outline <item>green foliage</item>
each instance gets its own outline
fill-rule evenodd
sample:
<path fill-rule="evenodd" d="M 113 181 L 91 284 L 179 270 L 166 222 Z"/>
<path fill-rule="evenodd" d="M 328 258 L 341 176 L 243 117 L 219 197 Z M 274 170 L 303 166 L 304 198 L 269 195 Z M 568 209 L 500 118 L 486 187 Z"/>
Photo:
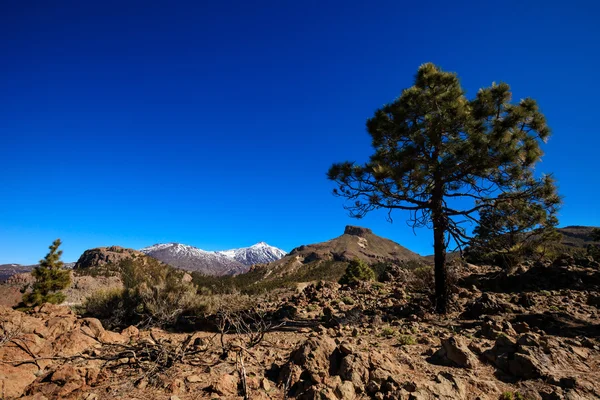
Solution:
<path fill-rule="evenodd" d="M 525 396 L 518 392 L 515 392 L 507 391 L 502 393 L 499 399 L 500 400 L 529 400 L 529 398 Z"/>
<path fill-rule="evenodd" d="M 546 178 L 545 186 L 539 188 L 537 195 L 527 200 L 517 199 L 507 202 L 493 202 L 481 210 L 478 226 L 474 230 L 475 236 L 472 240 L 466 255 L 469 261 L 475 263 L 490 263 L 508 268 L 513 267 L 526 259 L 540 258 L 552 252 L 552 247 L 560 242 L 561 236 L 555 228 L 558 222 L 556 215 L 560 203 L 560 199 L 550 178 Z"/>
<path fill-rule="evenodd" d="M 196 314 L 204 309 L 197 294 L 197 289 L 194 284 L 186 280 L 183 272 L 170 267 L 146 256 L 142 259 L 124 259 L 117 265 L 125 288 L 114 290 L 98 292 L 86 299 L 83 307 L 85 315 L 91 316 L 102 320 L 106 327 L 111 328 L 125 327 L 129 325 L 150 326 L 173 326 L 181 315 Z"/>
<path fill-rule="evenodd" d="M 588 245 L 586 249 L 586 251 L 587 255 L 591 257 L 596 261 L 600 262 L 600 246 L 596 245 Z"/>
<path fill-rule="evenodd" d="M 49 252 L 43 260 L 41 260 L 39 266 L 35 267 L 32 274 L 36 280 L 30 293 L 26 293 L 23 297 L 23 303 L 30 307 L 36 306 L 44 303 L 61 304 L 65 299 L 65 295 L 60 291 L 69 287 L 71 283 L 70 271 L 64 268 L 64 264 L 60 259 L 63 250 L 57 250 L 61 244 L 60 239 L 56 239 L 49 248 Z"/>
<path fill-rule="evenodd" d="M 399 345 L 403 346 L 408 345 L 412 345 L 416 344 L 416 340 L 414 337 L 414 336 L 403 334 L 398 337 Z"/>
<path fill-rule="evenodd" d="M 469 239 L 462 223 L 475 221 L 479 211 L 493 204 L 508 203 L 517 199 L 529 203 L 552 182 L 547 178 L 535 179 L 532 170 L 541 157 L 540 142 L 546 140 L 551 132 L 534 99 L 526 98 L 512 105 L 510 87 L 505 82 L 480 89 L 472 100 L 467 99 L 455 73 L 445 72 L 429 62 L 419 68 L 413 86 L 403 91 L 397 100 L 380 108 L 366 124 L 375 150 L 366 164 L 362 165 L 346 162 L 332 164 L 327 177 L 338 184 L 334 194 L 351 200 L 345 207 L 351 216 L 359 218 L 376 209 L 402 210 L 411 212 L 410 221 L 413 227 L 433 226 L 436 276 L 436 304 L 438 312 L 447 312 L 448 294 L 446 285 L 445 254 L 449 241 L 459 245 L 468 245 Z M 473 201 L 470 205 L 465 201 L 454 202 L 455 198 Z"/>
<path fill-rule="evenodd" d="M 355 303 L 353 298 L 349 296 L 345 296 L 341 298 L 341 300 L 344 304 L 349 305 L 354 305 Z"/>
<path fill-rule="evenodd" d="M 394 336 L 397 332 L 391 327 L 387 326 L 381 329 L 381 336 L 388 337 Z"/>
<path fill-rule="evenodd" d="M 386 262 L 379 262 L 372 265 L 371 264 L 371 268 L 376 276 L 376 280 L 380 282 L 384 281 L 384 277 L 385 277 L 387 271 L 389 271 L 391 267 L 392 269 L 393 264 Z"/>
<path fill-rule="evenodd" d="M 600 262 L 600 245 L 596 244 L 589 244 L 586 248 L 586 252 L 588 256 L 592 257 L 594 260 Z M 594 228 L 590 236 L 593 241 L 600 242 L 600 228 Z"/>
<path fill-rule="evenodd" d="M 368 281 L 375 280 L 375 274 L 373 270 L 363 261 L 358 259 L 354 259 L 349 263 L 347 267 L 344 275 L 340 278 L 339 283 L 342 284 L 355 284 L 361 281 Z"/>
<path fill-rule="evenodd" d="M 199 293 L 207 295 L 214 294 L 234 294 L 239 293 L 253 295 L 271 292 L 282 289 L 294 287 L 298 283 L 302 282 L 325 281 L 338 281 L 344 272 L 348 263 L 336 261 L 321 261 L 308 264 L 290 274 L 273 278 L 269 276 L 266 280 L 267 269 L 256 269 L 243 274 L 232 276 L 209 276 L 197 273 L 192 273 L 193 281 L 199 288 Z"/>

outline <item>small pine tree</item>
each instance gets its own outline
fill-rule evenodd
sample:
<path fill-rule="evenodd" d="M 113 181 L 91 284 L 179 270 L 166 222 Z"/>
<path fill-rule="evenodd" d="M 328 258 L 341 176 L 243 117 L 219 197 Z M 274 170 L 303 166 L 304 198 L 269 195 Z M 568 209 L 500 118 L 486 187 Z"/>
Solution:
<path fill-rule="evenodd" d="M 346 269 L 345 273 L 342 277 L 339 282 L 341 284 L 352 284 L 356 283 L 360 281 L 369 281 L 375 279 L 375 274 L 373 270 L 364 261 L 357 259 L 352 260 Z"/>
<path fill-rule="evenodd" d="M 32 291 L 23 296 L 23 303 L 32 307 L 46 303 L 59 304 L 64 301 L 66 296 L 60 290 L 68 288 L 71 283 L 70 272 L 64 268 L 64 264 L 60 259 L 63 250 L 57 250 L 61 244 L 60 239 L 56 239 L 49 248 L 50 251 L 43 260 L 40 261 L 40 265 L 35 268 L 32 273 L 36 280 L 32 287 Z"/>
<path fill-rule="evenodd" d="M 555 226 L 559 223 L 556 214 L 562 201 L 557 194 L 552 180 L 547 180 L 546 185 L 539 187 L 537 193 L 526 200 L 517 199 L 503 202 L 503 197 L 513 194 L 499 195 L 499 201 L 491 203 L 480 211 L 479 225 L 473 231 L 474 235 L 466 255 L 469 262 L 487 262 L 507 268 L 511 268 L 528 258 L 536 258 L 544 256 L 549 247 L 559 242 L 561 238 L 560 233 L 556 231 Z"/>
<path fill-rule="evenodd" d="M 589 244 L 587 247 L 587 255 L 592 257 L 595 261 L 600 261 L 600 245 L 598 244 Z M 600 228 L 594 228 L 590 236 L 591 239 L 596 242 L 600 242 Z"/>

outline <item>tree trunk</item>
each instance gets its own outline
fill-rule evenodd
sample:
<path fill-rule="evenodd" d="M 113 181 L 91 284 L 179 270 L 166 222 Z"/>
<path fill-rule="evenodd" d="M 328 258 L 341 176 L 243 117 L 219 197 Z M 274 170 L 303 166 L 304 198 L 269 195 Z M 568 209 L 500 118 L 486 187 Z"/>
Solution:
<path fill-rule="evenodd" d="M 442 314 L 447 313 L 448 308 L 447 272 L 445 260 L 446 256 L 446 249 L 444 237 L 445 230 L 444 225 L 443 218 L 437 221 L 434 218 L 434 254 L 435 298 L 436 312 Z"/>
<path fill-rule="evenodd" d="M 432 218 L 434 234 L 434 265 L 435 287 L 435 304 L 437 313 L 444 314 L 448 312 L 448 299 L 446 259 L 446 250 L 445 235 L 447 228 L 446 219 L 443 213 L 443 185 L 436 178 L 436 183 L 432 195 Z"/>

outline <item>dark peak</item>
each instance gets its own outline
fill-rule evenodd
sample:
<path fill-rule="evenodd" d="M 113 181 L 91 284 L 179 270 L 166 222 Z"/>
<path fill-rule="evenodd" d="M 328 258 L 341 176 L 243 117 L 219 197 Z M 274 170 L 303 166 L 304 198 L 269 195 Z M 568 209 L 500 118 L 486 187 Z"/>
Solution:
<path fill-rule="evenodd" d="M 371 229 L 349 225 L 345 227 L 344 235 L 345 234 L 352 235 L 361 237 L 367 234 L 372 234 L 372 233 Z"/>

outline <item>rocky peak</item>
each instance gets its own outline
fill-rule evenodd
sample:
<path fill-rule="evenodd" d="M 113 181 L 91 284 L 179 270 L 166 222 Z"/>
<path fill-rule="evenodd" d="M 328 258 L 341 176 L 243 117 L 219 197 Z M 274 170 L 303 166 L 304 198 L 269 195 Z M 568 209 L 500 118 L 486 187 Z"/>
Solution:
<path fill-rule="evenodd" d="M 141 256 L 142 257 L 146 255 L 138 251 L 118 246 L 111 246 L 109 247 L 102 247 L 86 250 L 75 264 L 74 268 L 76 269 L 96 267 L 108 264 L 116 264 L 124 259 Z"/>
<path fill-rule="evenodd" d="M 371 229 L 355 226 L 347 225 L 345 228 L 344 234 L 356 236 L 363 237 L 367 234 L 372 234 L 372 233 Z"/>

